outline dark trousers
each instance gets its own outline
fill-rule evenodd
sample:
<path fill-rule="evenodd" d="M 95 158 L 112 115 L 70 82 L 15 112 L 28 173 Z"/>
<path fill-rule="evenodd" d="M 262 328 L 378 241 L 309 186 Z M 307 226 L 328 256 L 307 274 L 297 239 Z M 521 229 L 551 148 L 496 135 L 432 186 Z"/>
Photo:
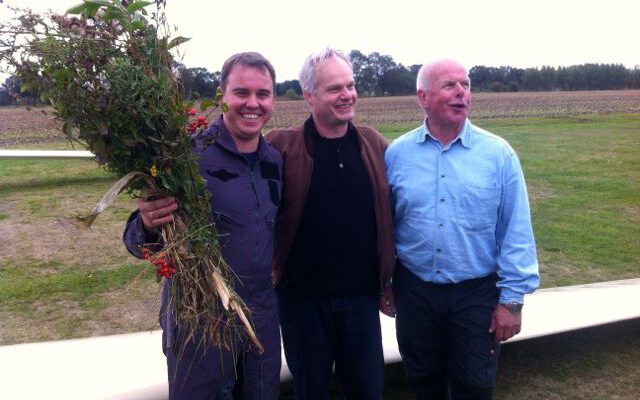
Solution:
<path fill-rule="evenodd" d="M 495 342 L 494 335 L 488 333 L 492 313 L 498 301 L 497 277 L 493 275 L 483 278 L 464 281 L 457 284 L 436 284 L 423 281 L 403 266 L 398 264 L 394 277 L 394 289 L 397 312 L 396 323 L 398 344 L 406 369 L 409 382 L 416 391 L 416 398 L 420 400 L 434 399 L 473 400 L 491 399 L 496 376 L 500 344 Z"/>
<path fill-rule="evenodd" d="M 260 355 L 248 339 L 236 341 L 233 350 L 224 350 L 211 346 L 203 348 L 199 336 L 189 341 L 181 352 L 185 331 L 167 323 L 167 319 L 160 319 L 163 326 L 163 349 L 167 358 L 169 390 L 169 400 L 275 400 L 279 399 L 281 358 L 280 335 L 276 296 L 272 289 L 268 293 L 260 293 L 260 307 L 254 305 L 252 312 L 252 319 L 256 333 L 264 348 L 264 352 Z"/>
<path fill-rule="evenodd" d="M 372 294 L 341 297 L 295 297 L 279 296 L 280 319 L 285 356 L 293 378 L 295 396 L 296 400 L 328 400 L 328 387 L 334 363 L 337 378 L 341 385 L 346 399 L 379 400 L 382 394 L 384 375 L 384 362 L 377 296 Z"/>

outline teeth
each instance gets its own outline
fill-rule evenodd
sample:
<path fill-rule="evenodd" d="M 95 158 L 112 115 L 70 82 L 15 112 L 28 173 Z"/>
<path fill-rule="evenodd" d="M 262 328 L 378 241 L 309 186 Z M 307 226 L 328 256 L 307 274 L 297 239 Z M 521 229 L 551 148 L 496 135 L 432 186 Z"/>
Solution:
<path fill-rule="evenodd" d="M 242 114 L 243 118 L 248 119 L 256 119 L 260 116 L 257 114 Z"/>

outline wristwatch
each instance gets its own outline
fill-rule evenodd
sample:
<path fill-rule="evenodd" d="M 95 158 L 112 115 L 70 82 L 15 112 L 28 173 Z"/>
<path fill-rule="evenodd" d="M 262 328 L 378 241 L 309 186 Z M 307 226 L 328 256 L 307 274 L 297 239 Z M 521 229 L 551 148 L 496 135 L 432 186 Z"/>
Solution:
<path fill-rule="evenodd" d="M 509 311 L 514 314 L 520 314 L 523 307 L 523 303 L 514 302 L 511 302 L 507 303 L 500 303 L 500 305 L 507 309 Z"/>

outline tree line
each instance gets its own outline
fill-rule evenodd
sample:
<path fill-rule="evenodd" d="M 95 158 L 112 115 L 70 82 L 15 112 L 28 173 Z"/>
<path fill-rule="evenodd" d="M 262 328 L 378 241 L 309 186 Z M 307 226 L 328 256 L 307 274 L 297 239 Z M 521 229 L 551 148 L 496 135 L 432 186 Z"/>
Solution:
<path fill-rule="evenodd" d="M 631 69 L 619 64 L 585 64 L 565 67 L 517 68 L 508 66 L 490 67 L 481 65 L 472 67 L 469 71 L 473 91 L 498 92 L 543 91 L 614 90 L 625 89 L 640 89 L 640 64 Z M 415 93 L 416 76 L 420 68 L 418 64 L 407 66 L 395 62 L 391 56 L 373 52 L 367 55 L 357 50 L 353 50 L 349 53 L 354 69 L 354 78 L 359 95 L 365 97 L 411 95 Z M 210 98 L 215 96 L 215 92 L 220 82 L 220 71 L 212 72 L 202 67 L 189 68 L 177 62 L 176 66 L 186 99 Z M 39 102 L 34 93 L 20 93 L 19 81 L 14 77 L 8 77 L 0 88 L 0 106 L 16 104 L 16 93 L 20 96 L 23 102 L 33 104 Z M 276 83 L 276 95 L 281 98 L 290 99 L 301 99 L 302 91 L 297 79 Z"/>

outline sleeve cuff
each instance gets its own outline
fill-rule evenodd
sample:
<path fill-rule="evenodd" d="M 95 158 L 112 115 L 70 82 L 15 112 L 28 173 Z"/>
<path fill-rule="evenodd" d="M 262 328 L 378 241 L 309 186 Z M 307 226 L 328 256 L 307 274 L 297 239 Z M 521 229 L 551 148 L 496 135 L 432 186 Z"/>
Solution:
<path fill-rule="evenodd" d="M 524 294 L 522 293 L 516 292 L 508 288 L 501 288 L 500 293 L 499 303 L 512 303 L 514 302 L 522 304 L 524 303 Z"/>

